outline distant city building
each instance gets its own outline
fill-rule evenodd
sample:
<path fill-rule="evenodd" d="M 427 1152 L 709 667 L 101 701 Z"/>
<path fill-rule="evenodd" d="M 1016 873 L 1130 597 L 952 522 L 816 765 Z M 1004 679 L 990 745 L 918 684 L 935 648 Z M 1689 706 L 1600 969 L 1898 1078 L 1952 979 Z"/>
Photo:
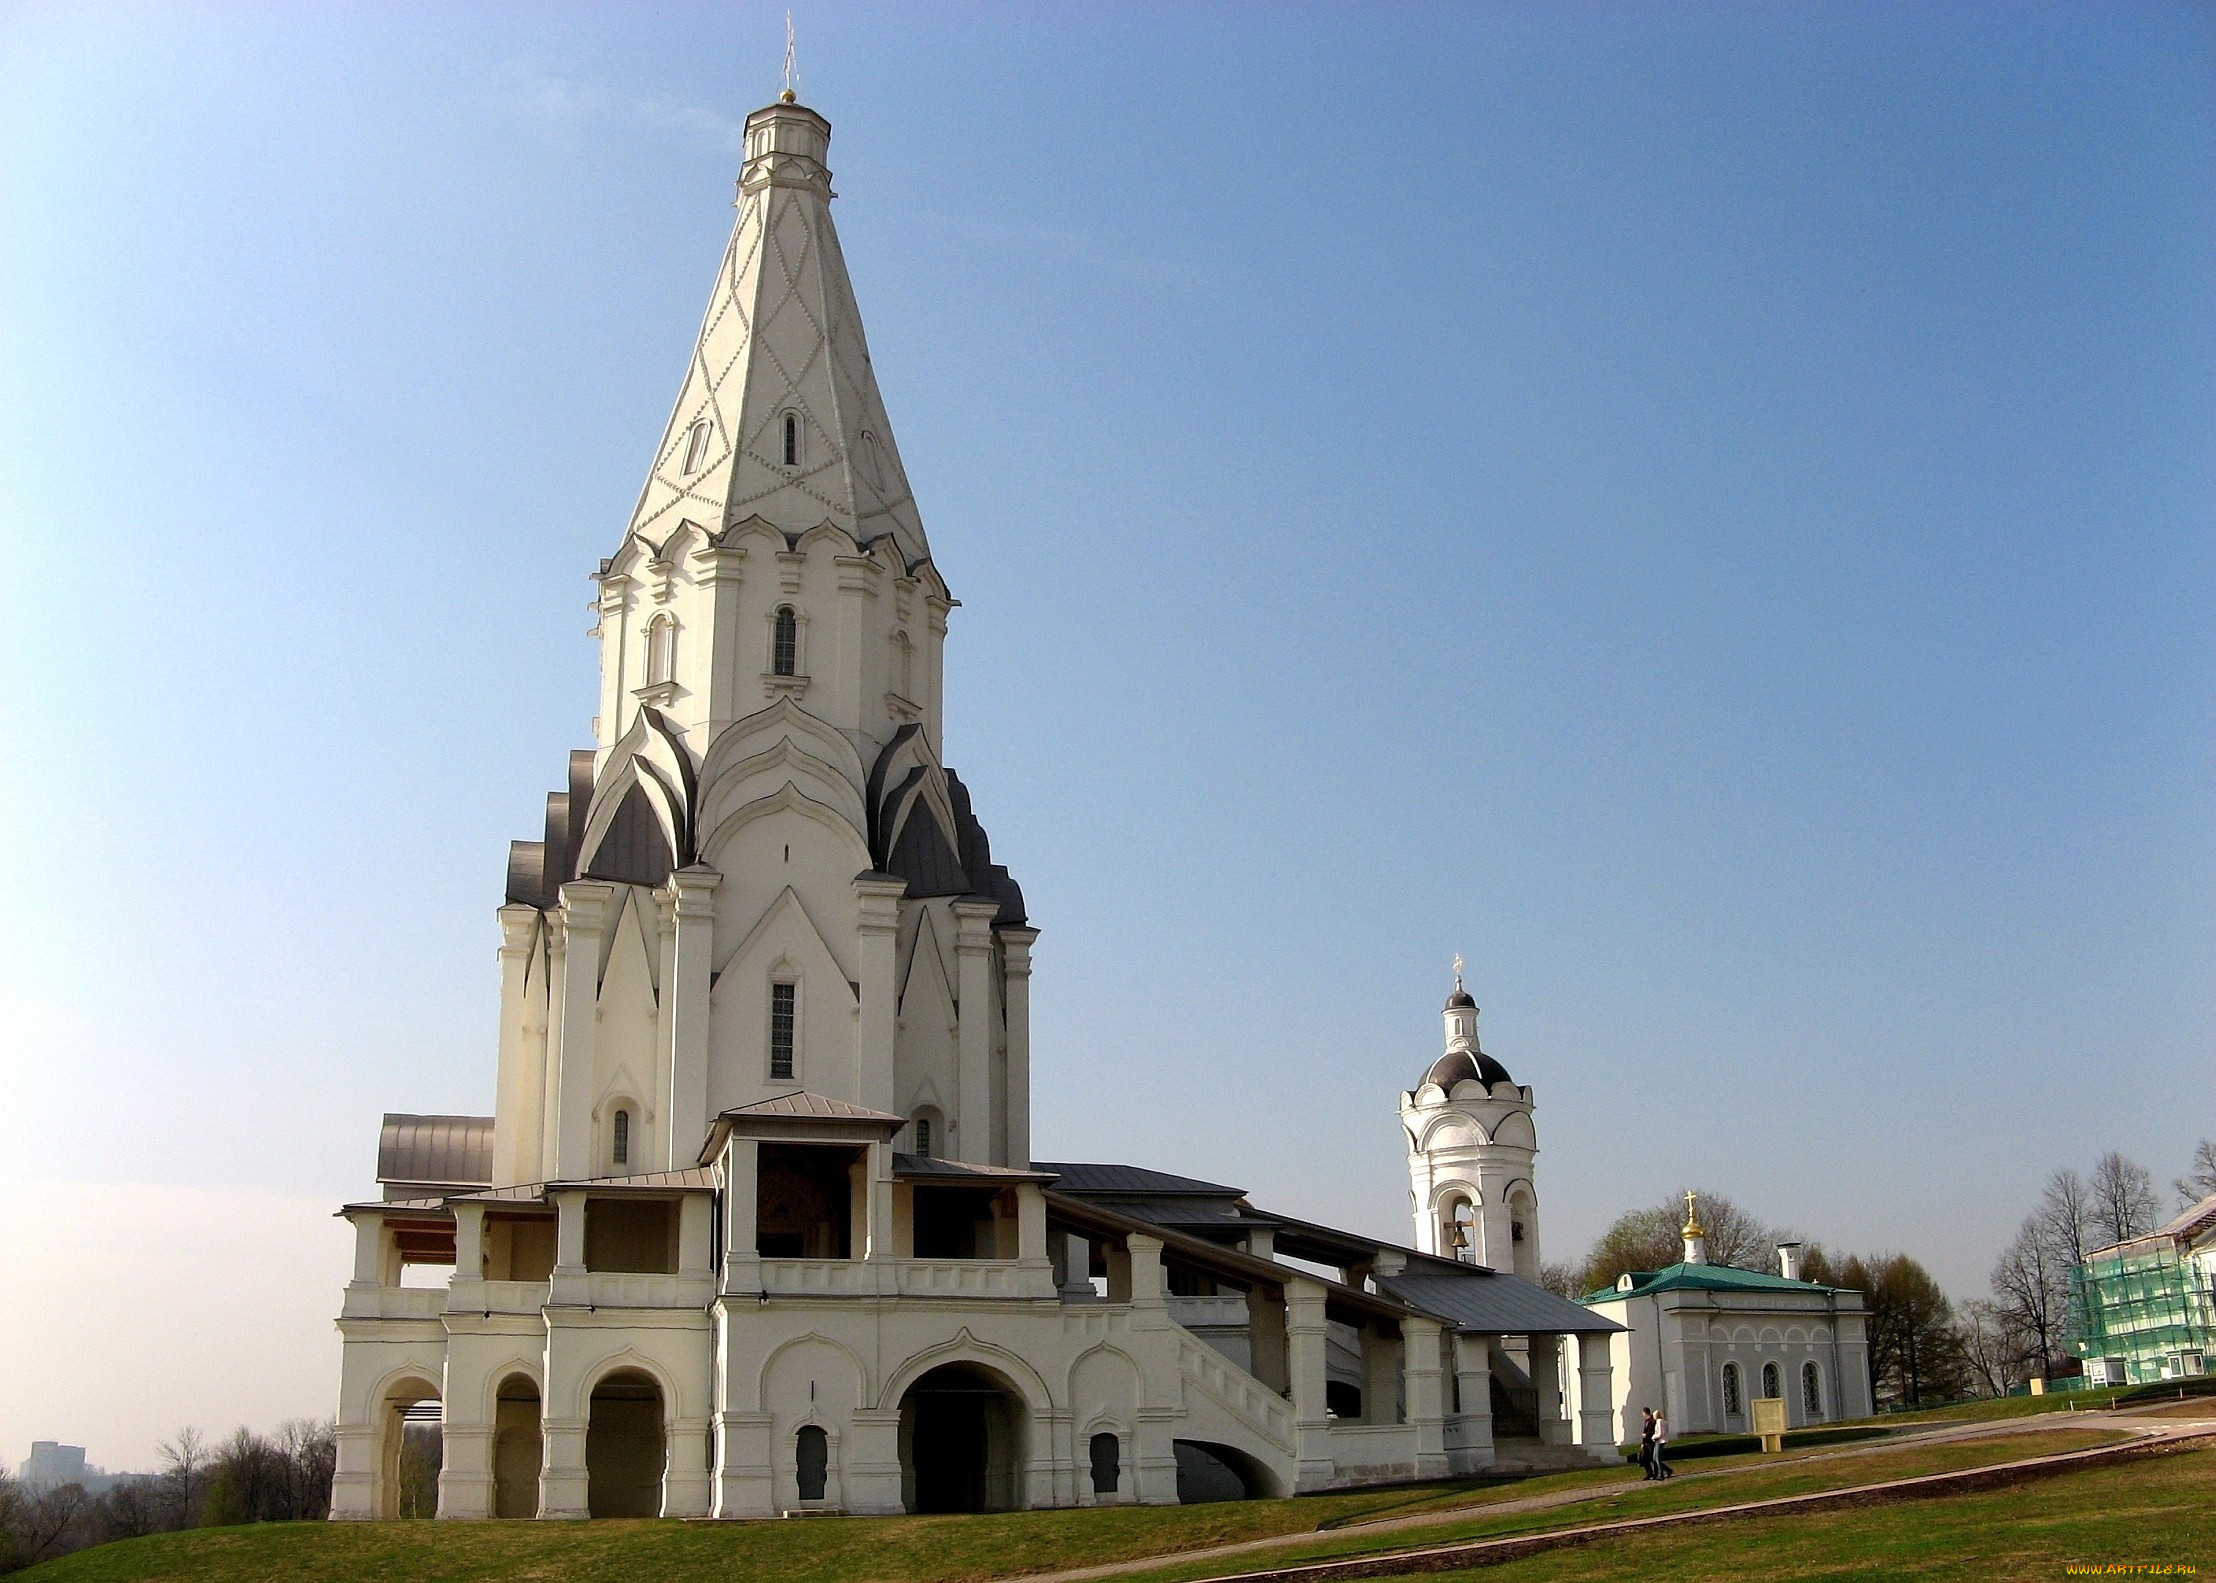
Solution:
<path fill-rule="evenodd" d="M 1795 1429 L 1873 1413 L 1863 1294 L 1800 1279 L 1800 1244 L 1780 1244 L 1778 1274 L 1710 1264 L 1694 1197 L 1688 1193 L 1682 1260 L 1661 1270 L 1625 1273 L 1614 1288 L 1589 1294 L 1581 1302 L 1627 1328 L 1613 1339 L 1616 1421 L 1625 1440 L 1637 1439 L 1642 1408 L 1665 1408 L 1674 1434 L 1752 1432 L 1752 1399 L 1783 1398 L 1789 1427 Z"/>
<path fill-rule="evenodd" d="M 1298 1492 L 1613 1457 L 1608 1319 L 1538 1287 L 1531 1097 L 1475 1048 L 1476 1008 L 1457 982 L 1447 1053 L 1400 1103 L 1420 1188 L 1415 1249 L 1261 1210 L 1240 1189 L 1121 1164 L 1037 1162 L 1031 1154 L 1030 920 L 957 775 L 941 761 L 942 651 L 954 602 L 935 565 L 878 389 L 830 212 L 829 123 L 790 97 L 748 116 L 734 232 L 636 512 L 596 578 L 601 677 L 594 746 L 572 754 L 538 840 L 515 844 L 508 866 L 493 1116 L 388 1115 L 378 1149 L 381 1197 L 345 1205 L 358 1245 L 344 1307 L 334 1518 L 394 1517 L 408 1409 L 441 1404 L 440 1517 L 722 1516 L 1060 1507 Z"/>
<path fill-rule="evenodd" d="M 86 1448 L 42 1440 L 33 1444 L 30 1456 L 22 1465 L 17 1476 L 27 1488 L 45 1490 L 76 1484 L 95 1494 L 102 1493 L 126 1475 L 111 1474 L 88 1464 Z"/>
<path fill-rule="evenodd" d="M 2070 1351 L 2083 1360 L 2087 1377 L 2099 1385 L 2141 1384 L 2200 1376 L 2208 1372 L 2211 1351 L 2216 1351 L 2216 1195 L 2200 1201 L 2151 1234 L 2093 1250 L 2072 1270 L 2068 1328 Z"/>

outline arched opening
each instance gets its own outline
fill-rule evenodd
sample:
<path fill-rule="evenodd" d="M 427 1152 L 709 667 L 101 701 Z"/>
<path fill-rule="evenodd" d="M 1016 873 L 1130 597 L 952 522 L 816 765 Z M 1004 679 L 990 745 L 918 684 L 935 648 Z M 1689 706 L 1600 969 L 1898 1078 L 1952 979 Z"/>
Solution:
<path fill-rule="evenodd" d="M 612 1119 L 610 1143 L 610 1158 L 612 1166 L 619 1169 L 629 1167 L 631 1155 L 632 1111 L 626 1106 L 615 1109 Z"/>
<path fill-rule="evenodd" d="M 1467 1263 L 1477 1263 L 1479 1235 L 1475 1205 L 1468 1197 L 1456 1196 L 1446 1202 L 1441 1224 L 1441 1251 L 1445 1256 Z"/>
<path fill-rule="evenodd" d="M 674 621 L 665 613 L 654 617 L 647 628 L 646 665 L 646 681 L 649 686 L 673 680 L 675 671 L 676 627 Z"/>
<path fill-rule="evenodd" d="M 1740 1370 L 1736 1363 L 1725 1363 L 1721 1373 L 1722 1405 L 1727 1427 L 1735 1427 L 1743 1412 L 1741 1380 Z"/>
<path fill-rule="evenodd" d="M 899 1435 L 904 1507 L 913 1513 L 956 1513 L 1014 1509 L 1020 1506 L 1025 1409 L 1020 1395 L 1001 1377 L 975 1364 L 940 1365 L 918 1378 L 901 1397 Z"/>
<path fill-rule="evenodd" d="M 1117 1492 L 1120 1479 L 1121 1449 L 1119 1437 L 1109 1431 L 1091 1435 L 1088 1448 L 1092 1489 L 1095 1495 L 1109 1495 Z"/>
<path fill-rule="evenodd" d="M 1509 1272 L 1527 1280 L 1537 1281 L 1539 1274 L 1539 1248 L 1536 1233 L 1536 1203 L 1528 1189 L 1519 1186 L 1511 1190 L 1508 1199 L 1510 1229 Z"/>
<path fill-rule="evenodd" d="M 1763 1398 L 1782 1399 L 1782 1375 L 1779 1365 L 1773 1361 L 1763 1365 L 1761 1375 Z"/>
<path fill-rule="evenodd" d="M 1820 1420 L 1824 1415 L 1823 1394 L 1819 1367 L 1814 1361 L 1804 1362 L 1801 1373 L 1803 1408 L 1808 1421 Z"/>
<path fill-rule="evenodd" d="M 1180 1440 L 1173 1442 L 1177 1471 L 1178 1500 L 1182 1505 L 1264 1498 L 1270 1494 L 1269 1479 L 1252 1459 L 1232 1447 L 1214 1443 Z"/>
<path fill-rule="evenodd" d="M 805 1425 L 798 1432 L 795 1445 L 797 1494 L 801 1502 L 819 1502 L 824 1500 L 828 1478 L 829 1452 L 827 1431 L 819 1425 Z"/>
<path fill-rule="evenodd" d="M 504 1378 L 497 1391 L 493 1455 L 494 1487 L 493 1516 L 500 1518 L 534 1518 L 539 1510 L 539 1479 L 542 1461 L 541 1406 L 537 1384 L 527 1375 L 517 1373 Z"/>
<path fill-rule="evenodd" d="M 593 1517 L 652 1517 L 660 1514 L 664 1461 L 664 1412 L 660 1390 L 649 1376 L 634 1370 L 619 1370 L 600 1381 L 591 1394 L 586 1440 L 589 1514 Z"/>
<path fill-rule="evenodd" d="M 698 471 L 704 460 L 710 433 L 709 425 L 704 419 L 691 425 L 687 433 L 681 472 L 688 475 Z"/>
<path fill-rule="evenodd" d="M 800 459 L 799 446 L 799 428 L 797 414 L 788 412 L 783 416 L 783 462 L 788 467 L 798 465 Z"/>
<path fill-rule="evenodd" d="M 779 676 L 793 676 L 797 674 L 798 619 L 792 606 L 779 606 L 773 618 L 772 674 Z"/>
<path fill-rule="evenodd" d="M 390 1385 L 379 1408 L 382 1421 L 376 1511 L 383 1518 L 429 1518 L 436 1515 L 438 1479 L 443 1457 L 442 1410 L 437 1386 L 423 1378 L 407 1378 Z"/>

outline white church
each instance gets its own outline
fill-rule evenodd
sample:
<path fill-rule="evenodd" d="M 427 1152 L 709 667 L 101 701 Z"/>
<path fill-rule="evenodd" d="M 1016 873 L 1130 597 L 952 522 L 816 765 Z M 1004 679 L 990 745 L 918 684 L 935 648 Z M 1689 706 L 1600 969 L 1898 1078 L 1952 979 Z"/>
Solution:
<path fill-rule="evenodd" d="M 1258 1208 L 1238 1189 L 1126 1165 L 1038 1162 L 1030 1151 L 1029 917 L 958 776 L 940 761 L 942 650 L 955 601 L 937 570 L 882 402 L 830 214 L 829 123 L 790 96 L 749 116 L 734 228 L 665 434 L 619 548 L 596 572 L 601 681 L 594 747 L 573 753 L 539 839 L 512 847 L 501 923 L 498 1061 L 493 1116 L 387 1115 L 378 1151 L 379 1197 L 345 1206 L 358 1247 L 345 1299 L 335 1518 L 396 1516 L 404 1421 L 434 1412 L 444 1426 L 437 1511 L 450 1518 L 967 1511 L 1271 1495 L 1613 1457 L 1627 1407 L 1620 1318 L 1541 1289 L 1532 1094 L 1478 1047 L 1477 1009 L 1456 979 L 1443 1054 L 1399 1104 L 1413 1179 L 1415 1245 L 1400 1247 Z"/>

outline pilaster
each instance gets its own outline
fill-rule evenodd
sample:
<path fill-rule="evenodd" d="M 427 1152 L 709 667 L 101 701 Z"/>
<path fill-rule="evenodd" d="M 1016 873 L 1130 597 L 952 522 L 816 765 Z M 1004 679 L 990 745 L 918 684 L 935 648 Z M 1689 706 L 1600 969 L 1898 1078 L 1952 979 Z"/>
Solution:
<path fill-rule="evenodd" d="M 1003 1127 L 1007 1164 L 1027 1169 L 1031 1163 L 1029 1149 L 1029 988 L 1032 969 L 1031 952 L 1039 931 L 1028 927 L 1006 926 L 996 930 L 1002 949 L 1006 1060 L 1006 1115 Z"/>
<path fill-rule="evenodd" d="M 556 1058 L 558 1103 L 554 1178 L 582 1178 L 593 1174 L 591 1111 L 598 1021 L 597 1002 L 602 940 L 614 887 L 601 881 L 571 881 L 560 887 L 560 917 L 565 946 L 564 974 L 560 989 L 563 1006 L 560 1047 Z"/>
<path fill-rule="evenodd" d="M 722 1291 L 727 1294 L 758 1294 L 763 1290 L 759 1266 L 757 1205 L 759 1146 L 755 1139 L 734 1137 L 727 1142 L 722 1159 L 724 1179 L 723 1204 L 723 1231 L 724 1249 Z"/>
<path fill-rule="evenodd" d="M 992 1082 L 993 1026 L 993 996 L 991 990 L 992 920 L 999 908 L 995 901 L 962 899 L 951 905 L 957 920 L 959 1019 L 959 1105 L 954 1158 L 976 1164 L 999 1164 L 996 1131 L 996 1108 Z"/>
<path fill-rule="evenodd" d="M 663 1106 L 666 1170 L 692 1169 L 708 1131 L 708 1072 L 715 899 L 722 875 L 697 863 L 671 874 L 673 937 L 665 986 L 665 1013 L 670 1027 L 669 1090 Z"/>
<path fill-rule="evenodd" d="M 1299 1455 L 1296 1491 L 1323 1487 L 1331 1481 L 1335 1468 L 1328 1441 L 1330 1421 L 1326 1400 L 1327 1360 L 1326 1296 L 1322 1285 L 1295 1277 L 1286 1282 L 1286 1329 Z"/>
<path fill-rule="evenodd" d="M 510 903 L 499 909 L 502 942 L 499 952 L 501 982 L 496 1083 L 496 1116 L 492 1168 L 492 1186 L 508 1186 L 528 1179 L 523 1162 L 537 1159 L 545 1051 L 529 1049 L 529 1020 L 525 1001 L 531 958 L 537 946 L 541 918 L 536 907 Z"/>
<path fill-rule="evenodd" d="M 1612 1461 L 1616 1454 L 1610 1337 L 1605 1334 L 1582 1334 L 1577 1337 L 1579 1389 L 1579 1442 L 1599 1459 Z"/>
<path fill-rule="evenodd" d="M 890 1113 L 894 1111 L 897 1022 L 897 937 L 900 901 L 908 882 L 889 875 L 865 872 L 852 882 L 858 901 L 860 985 L 858 1059 L 858 1102 L 871 1108 Z"/>
<path fill-rule="evenodd" d="M 1445 1408 L 1442 1363 L 1443 1328 L 1431 1319 L 1406 1318 L 1401 1321 L 1407 1421 L 1414 1431 L 1416 1452 L 1415 1476 L 1419 1479 L 1441 1478 L 1449 1473 L 1444 1431 Z"/>

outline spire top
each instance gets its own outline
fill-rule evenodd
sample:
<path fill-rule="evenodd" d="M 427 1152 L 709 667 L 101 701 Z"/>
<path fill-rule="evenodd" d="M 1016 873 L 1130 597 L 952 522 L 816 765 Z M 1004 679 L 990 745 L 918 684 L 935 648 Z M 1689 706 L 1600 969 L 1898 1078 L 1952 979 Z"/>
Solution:
<path fill-rule="evenodd" d="M 1707 1233 L 1697 1217 L 1697 1192 L 1688 1189 L 1683 1196 L 1687 1206 L 1687 1218 L 1681 1234 L 1686 1238 L 1704 1237 Z"/>
<path fill-rule="evenodd" d="M 786 39 L 783 69 L 783 88 L 780 97 L 782 103 L 797 103 L 796 81 L 797 77 L 795 36 L 791 10 L 788 9 L 786 17 Z"/>
<path fill-rule="evenodd" d="M 1456 991 L 1463 991 L 1463 981 L 1464 959 L 1458 951 L 1453 958 L 1453 969 Z"/>

